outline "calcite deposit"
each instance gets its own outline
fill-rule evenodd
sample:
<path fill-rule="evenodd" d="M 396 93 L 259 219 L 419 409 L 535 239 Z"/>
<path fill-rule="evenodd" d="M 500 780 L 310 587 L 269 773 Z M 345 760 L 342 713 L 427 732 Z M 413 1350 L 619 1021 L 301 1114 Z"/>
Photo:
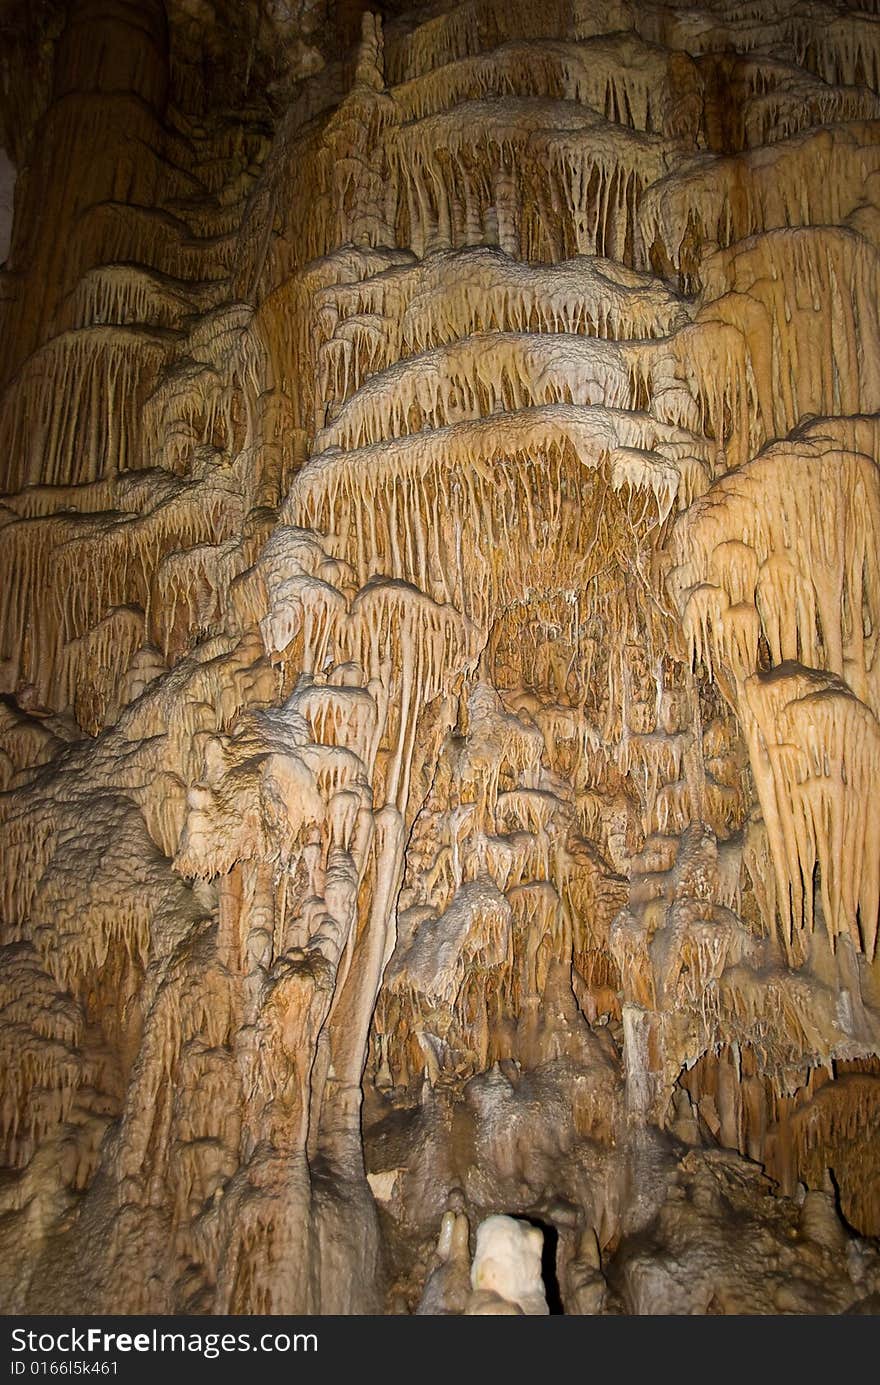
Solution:
<path fill-rule="evenodd" d="M 834 1314 L 877 1311 L 880 1295 L 880 18 L 871 1 L 441 0 L 421 6 L 168 0 L 3 0 L 0 94 L 0 232 L 14 209 L 0 288 L 0 1298 L 5 1313 L 204 1314 Z"/>

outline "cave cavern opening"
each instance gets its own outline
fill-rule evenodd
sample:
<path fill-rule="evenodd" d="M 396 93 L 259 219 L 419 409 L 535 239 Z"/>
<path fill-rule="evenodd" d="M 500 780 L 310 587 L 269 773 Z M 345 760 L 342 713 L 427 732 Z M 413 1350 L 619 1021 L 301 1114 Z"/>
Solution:
<path fill-rule="evenodd" d="M 0 895 L 0 1311 L 9 1314 L 234 1315 L 833 1315 L 880 1313 L 880 14 L 879 0 L 389 0 L 0 0 Z"/>

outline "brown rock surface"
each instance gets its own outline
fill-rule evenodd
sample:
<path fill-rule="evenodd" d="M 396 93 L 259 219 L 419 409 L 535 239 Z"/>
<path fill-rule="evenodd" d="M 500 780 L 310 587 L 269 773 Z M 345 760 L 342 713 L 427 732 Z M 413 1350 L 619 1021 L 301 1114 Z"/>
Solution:
<path fill-rule="evenodd" d="M 469 1280 L 475 1228 L 499 1213 L 540 1228 L 551 1313 L 865 1313 L 880 1296 L 880 799 L 880 20 L 867 5 L 761 0 L 750 5 L 498 0 L 415 7 L 174 0 L 7 0 L 0 125 L 3 191 L 16 184 L 9 254 L 0 276 L 0 1139 L 0 1303 L 6 1313 L 520 1313 L 523 1308 Z"/>

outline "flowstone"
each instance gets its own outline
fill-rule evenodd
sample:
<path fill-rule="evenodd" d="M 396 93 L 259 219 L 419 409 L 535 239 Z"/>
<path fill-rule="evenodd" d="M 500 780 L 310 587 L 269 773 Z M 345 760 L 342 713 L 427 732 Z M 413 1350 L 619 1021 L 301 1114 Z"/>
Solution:
<path fill-rule="evenodd" d="M 348 5 L 193 6 L 185 0 L 56 0 L 10 8 L 0 86 L 0 141 L 15 175 L 14 222 L 0 285 L 0 1142 L 0 1300 L 6 1313 L 845 1313 L 876 1303 L 880 1225 L 880 653 L 880 23 L 867 7 L 805 0 L 681 3 L 493 0 L 383 7 L 384 18 Z"/>

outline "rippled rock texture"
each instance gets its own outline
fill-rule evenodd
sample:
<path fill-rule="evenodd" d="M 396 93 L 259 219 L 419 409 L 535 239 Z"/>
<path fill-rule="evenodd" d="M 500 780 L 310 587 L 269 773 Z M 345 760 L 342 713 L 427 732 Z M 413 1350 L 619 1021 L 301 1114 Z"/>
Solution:
<path fill-rule="evenodd" d="M 544 1312 L 529 1221 L 542 1232 L 546 1306 L 572 1314 L 867 1312 L 880 1287 L 880 974 L 876 960 L 880 870 L 880 17 L 871 5 L 755 0 L 753 4 L 490 0 L 361 13 L 360 6 L 50 0 L 3 6 L 9 43 L 0 128 L 16 207 L 0 294 L 0 834 L 1 1292 L 6 1312 L 293 1313 Z M 470 1270 L 477 1226 L 495 1214 L 527 1271 Z"/>

